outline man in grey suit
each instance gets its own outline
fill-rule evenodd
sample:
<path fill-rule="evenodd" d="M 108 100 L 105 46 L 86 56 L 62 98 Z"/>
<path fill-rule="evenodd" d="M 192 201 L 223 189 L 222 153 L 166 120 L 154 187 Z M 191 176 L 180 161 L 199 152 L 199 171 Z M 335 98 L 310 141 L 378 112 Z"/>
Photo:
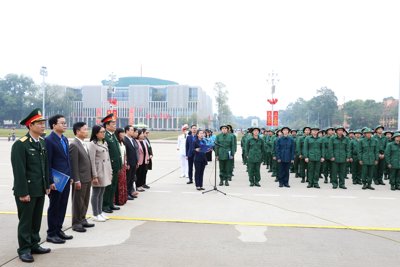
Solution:
<path fill-rule="evenodd" d="M 72 229 L 77 232 L 86 232 L 86 228 L 95 226 L 94 224 L 88 223 L 86 219 L 86 215 L 89 203 L 92 178 L 91 163 L 89 156 L 88 149 L 84 141 L 88 136 L 88 128 L 85 122 L 78 122 L 73 125 L 73 130 L 75 137 L 70 143 L 69 150 L 70 154 L 72 171 L 71 172 L 71 177 L 74 181 L 74 184 L 72 194 Z"/>
<path fill-rule="evenodd" d="M 127 179 L 127 184 L 128 200 L 132 200 L 136 197 L 134 194 L 134 188 L 133 184 L 135 181 L 136 169 L 138 161 L 139 155 L 138 149 L 138 145 L 135 139 L 137 138 L 138 133 L 138 129 L 133 127 L 132 125 L 127 125 L 124 130 L 126 134 L 123 140 L 126 148 L 127 162 L 128 168 L 126 173 Z"/>

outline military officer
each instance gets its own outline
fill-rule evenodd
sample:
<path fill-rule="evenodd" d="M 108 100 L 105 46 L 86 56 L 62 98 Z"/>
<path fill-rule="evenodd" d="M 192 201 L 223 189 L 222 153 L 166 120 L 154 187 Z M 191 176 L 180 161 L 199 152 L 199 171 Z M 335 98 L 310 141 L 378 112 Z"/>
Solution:
<path fill-rule="evenodd" d="M 33 254 L 42 254 L 49 253 L 50 249 L 41 247 L 39 234 L 41 225 L 43 208 L 45 200 L 44 196 L 50 192 L 48 163 L 46 147 L 44 140 L 41 136 L 44 132 L 45 128 L 45 118 L 43 118 L 40 109 L 35 109 L 24 119 L 19 123 L 28 127 L 28 133 L 13 144 L 11 151 L 11 160 L 14 178 L 14 184 L 13 189 L 18 212 L 19 223 L 18 224 L 18 239 L 19 247 L 17 251 L 20 259 L 24 262 L 34 262 Z"/>
<path fill-rule="evenodd" d="M 378 165 L 379 153 L 379 146 L 378 141 L 374 138 L 372 138 L 372 133 L 373 133 L 372 129 L 366 128 L 363 130 L 364 136 L 360 142 L 359 145 L 359 153 L 358 151 L 359 161 L 360 165 L 362 165 L 362 179 L 363 185 L 362 189 L 368 189 L 375 190 L 371 185 L 374 174 L 374 166 Z"/>
<path fill-rule="evenodd" d="M 387 139 L 383 134 L 384 127 L 382 125 L 378 125 L 375 129 L 375 133 L 373 137 L 378 143 L 378 148 L 379 156 L 378 163 L 376 166 L 375 170 L 374 183 L 377 185 L 386 185 L 383 181 L 383 176 L 385 165 L 384 152 L 386 148 L 387 143 Z"/>
<path fill-rule="evenodd" d="M 240 146 L 241 144 L 242 154 L 242 161 L 243 165 L 246 165 L 247 164 L 245 152 L 245 142 L 247 134 L 247 130 L 245 130 L 241 139 Z"/>
<path fill-rule="evenodd" d="M 246 142 L 247 160 L 248 167 L 248 171 L 250 186 L 254 186 L 260 187 L 261 174 L 260 173 L 260 166 L 263 158 L 264 150 L 264 142 L 259 136 L 260 128 L 256 127 L 252 131 L 252 137 Z"/>
<path fill-rule="evenodd" d="M 237 138 L 234 132 L 232 125 L 227 124 L 228 129 L 228 133 L 233 137 L 234 141 L 234 151 L 232 151 L 232 155 L 234 155 L 236 153 L 237 149 Z M 231 181 L 232 181 L 232 177 L 234 176 L 233 172 L 235 167 L 235 163 L 234 156 L 232 156 L 231 160 L 230 158 L 231 163 L 229 164 L 230 170 L 229 169 L 230 174 L 228 180 Z"/>
<path fill-rule="evenodd" d="M 272 168 L 273 162 L 272 157 L 273 139 L 275 138 L 273 129 L 269 129 L 268 132 L 268 136 L 265 141 L 266 142 L 265 151 L 265 152 L 267 156 L 267 166 L 268 172 L 272 173 Z"/>
<path fill-rule="evenodd" d="M 322 166 L 323 169 L 324 183 L 328 183 L 328 178 L 331 178 L 332 163 L 329 158 L 328 156 L 323 163 Z M 325 147 L 325 151 L 327 154 L 328 150 L 329 142 L 330 138 L 334 135 L 334 128 L 332 127 L 328 127 L 325 131 L 325 135 L 323 138 L 323 143 Z"/>
<path fill-rule="evenodd" d="M 319 128 L 314 126 L 311 130 L 311 135 L 305 138 L 304 142 L 303 151 L 302 155 L 303 155 L 308 166 L 307 175 L 308 180 L 308 184 L 307 188 L 315 187 L 316 188 L 320 188 L 318 183 L 320 172 L 321 163 L 324 162 L 325 154 L 325 149 L 322 138 L 318 136 Z"/>
<path fill-rule="evenodd" d="M 291 167 L 291 173 L 295 173 L 295 176 L 298 177 L 299 167 L 299 159 L 297 155 L 295 154 L 294 162 Z M 292 129 L 291 132 L 291 136 L 295 143 L 296 145 L 296 139 L 298 138 L 297 134 L 297 130 L 296 129 Z"/>
<path fill-rule="evenodd" d="M 389 143 L 386 148 L 385 153 L 386 162 L 389 170 L 390 170 L 390 174 L 389 176 L 390 180 L 391 190 L 400 190 L 400 133 L 397 133 L 393 135 L 393 137 L 394 141 Z"/>
<path fill-rule="evenodd" d="M 115 210 L 119 210 L 121 208 L 114 206 L 114 198 L 117 191 L 118 179 L 118 173 L 122 166 L 122 162 L 120 146 L 117 138 L 114 133 L 116 129 L 116 121 L 112 113 L 104 117 L 101 121 L 106 131 L 105 142 L 106 140 L 109 150 L 109 155 L 111 160 L 112 170 L 112 184 L 105 188 L 105 192 L 103 198 L 103 211 L 107 213 L 111 213 Z"/>
<path fill-rule="evenodd" d="M 223 125 L 220 127 L 221 133 L 216 137 L 215 144 L 216 144 L 215 149 L 216 158 L 219 162 L 219 167 L 220 175 L 219 173 L 220 181 L 220 186 L 224 185 L 229 187 L 229 183 L 228 181 L 232 174 L 231 172 L 232 168 L 231 166 L 234 153 L 236 144 L 235 146 L 233 135 L 229 134 L 228 125 Z"/>
<path fill-rule="evenodd" d="M 307 126 L 303 128 L 303 136 L 298 138 L 296 141 L 296 152 L 298 156 L 299 160 L 300 175 L 298 175 L 302 178 L 301 183 L 305 183 L 305 179 L 306 175 L 307 164 L 303 155 L 302 156 L 303 151 L 303 147 L 305 138 L 309 136 L 311 129 L 311 128 Z"/>
<path fill-rule="evenodd" d="M 332 162 L 332 174 L 331 181 L 334 189 L 336 189 L 338 186 L 343 189 L 348 189 L 345 185 L 346 167 L 347 164 L 350 160 L 350 149 L 349 142 L 348 138 L 344 136 L 345 128 L 342 126 L 340 126 L 335 129 L 336 134 L 329 139 L 328 150 L 328 157 Z"/>
<path fill-rule="evenodd" d="M 395 140 L 393 139 L 395 138 L 392 138 L 394 133 L 391 131 L 385 131 L 384 134 L 387 139 L 387 145 Z M 384 180 L 388 180 L 388 177 L 390 173 L 390 171 L 388 167 L 386 160 L 385 162 L 385 167 L 384 176 Z"/>
<path fill-rule="evenodd" d="M 361 179 L 361 175 L 362 167 L 359 163 L 360 159 L 358 154 L 359 150 L 359 146 L 361 139 L 361 130 L 355 130 L 354 133 L 354 137 L 350 142 L 350 152 L 351 160 L 350 158 L 351 164 L 351 172 L 352 176 L 353 184 L 362 184 Z"/>

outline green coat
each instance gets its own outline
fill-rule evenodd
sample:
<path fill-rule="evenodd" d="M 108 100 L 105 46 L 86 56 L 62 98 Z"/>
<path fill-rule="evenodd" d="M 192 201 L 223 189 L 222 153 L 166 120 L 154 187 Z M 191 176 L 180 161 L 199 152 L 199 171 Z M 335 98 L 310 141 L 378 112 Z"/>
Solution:
<path fill-rule="evenodd" d="M 368 165 L 374 165 L 375 161 L 377 161 L 379 156 L 378 144 L 377 140 L 373 138 L 367 139 L 368 138 L 364 138 L 360 141 L 359 146 L 359 150 L 358 154 L 360 162 L 361 161 L 363 161 L 363 164 Z"/>
<path fill-rule="evenodd" d="M 234 140 L 234 147 L 233 154 L 235 154 L 237 150 L 237 138 L 235 134 L 233 133 L 229 133 L 233 136 Z"/>
<path fill-rule="evenodd" d="M 400 144 L 399 144 L 395 142 L 389 142 L 389 143 L 386 148 L 385 153 L 385 157 L 387 164 L 393 165 L 392 166 L 392 168 L 396 169 L 400 169 Z"/>
<path fill-rule="evenodd" d="M 387 137 L 383 135 L 380 138 L 376 133 L 373 137 L 378 143 L 378 151 L 380 154 L 384 154 L 386 148 L 387 142 Z"/>
<path fill-rule="evenodd" d="M 304 141 L 302 156 L 303 154 L 305 158 L 307 158 L 311 161 L 320 161 L 322 157 L 323 159 L 325 156 L 325 149 L 323 141 L 323 139 L 319 137 L 315 138 L 311 136 L 307 136 Z"/>
<path fill-rule="evenodd" d="M 236 144 L 234 142 L 234 138 L 232 134 L 222 134 L 222 133 L 218 135 L 217 134 L 215 142 L 217 143 L 215 147 L 215 153 L 218 158 L 219 156 L 219 160 L 228 160 L 229 158 L 229 154 L 231 154 L 231 156 L 234 156 L 234 152 L 236 148 Z"/>
<path fill-rule="evenodd" d="M 15 197 L 20 197 L 28 195 L 32 197 L 40 197 L 45 195 L 47 189 L 49 189 L 49 172 L 46 146 L 43 138 L 39 138 L 40 145 L 34 141 L 28 133 L 13 144 L 11 151 L 11 161 L 14 177 L 14 184 L 13 188 Z"/>
<path fill-rule="evenodd" d="M 307 136 L 302 136 L 297 138 L 296 138 L 295 155 L 297 156 L 304 155 L 302 154 L 303 152 L 304 142 L 306 137 L 309 137 Z"/>
<path fill-rule="evenodd" d="M 114 174 L 118 172 L 122 167 L 122 162 L 120 146 L 116 137 L 115 134 L 110 134 L 107 130 L 106 133 L 105 139 L 107 143 L 109 149 L 109 153 L 113 172 Z"/>
<path fill-rule="evenodd" d="M 253 136 L 251 139 L 250 138 L 246 144 L 247 157 L 248 156 L 247 162 L 254 163 L 262 162 L 263 161 L 264 147 L 264 142 L 261 138 L 255 139 Z"/>
<path fill-rule="evenodd" d="M 356 138 L 355 138 L 350 141 L 350 154 L 353 161 L 357 161 L 361 160 L 359 158 L 358 152 L 359 154 L 359 145 L 361 141 L 361 138 L 357 140 Z"/>
<path fill-rule="evenodd" d="M 347 159 L 351 158 L 350 157 L 350 147 L 349 140 L 348 138 L 344 136 L 340 139 L 337 135 L 333 135 L 329 140 L 327 156 L 328 159 L 335 158 L 334 162 L 339 163 L 345 163 Z"/>

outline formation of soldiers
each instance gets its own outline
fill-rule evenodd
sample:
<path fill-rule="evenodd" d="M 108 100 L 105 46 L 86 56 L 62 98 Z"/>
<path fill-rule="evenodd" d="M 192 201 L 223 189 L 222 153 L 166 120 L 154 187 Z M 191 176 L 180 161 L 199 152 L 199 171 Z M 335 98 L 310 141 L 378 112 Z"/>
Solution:
<path fill-rule="evenodd" d="M 305 127 L 301 130 L 289 129 L 290 137 L 295 141 L 295 154 L 291 163 L 290 172 L 295 174 L 295 178 L 300 178 L 302 183 L 307 183 L 308 188 L 320 188 L 319 181 L 323 180 L 325 184 L 331 183 L 334 190 L 338 188 L 347 189 L 345 182 L 350 173 L 354 185 L 362 185 L 362 189 L 374 190 L 372 183 L 376 185 L 385 185 L 384 180 L 389 180 L 391 190 L 400 190 L 400 131 L 395 132 L 385 131 L 383 126 L 379 125 L 373 129 L 365 127 L 358 130 L 347 130 L 341 126 L 334 128 L 319 129 L 318 127 Z M 280 129 L 270 129 L 248 128 L 241 141 L 243 164 L 247 165 L 247 170 L 249 177 L 250 186 L 260 186 L 260 165 L 264 165 L 269 173 L 275 178 L 276 183 L 279 179 L 279 164 L 276 153 L 277 140 L 282 137 L 281 129 L 289 127 L 284 127 Z"/>

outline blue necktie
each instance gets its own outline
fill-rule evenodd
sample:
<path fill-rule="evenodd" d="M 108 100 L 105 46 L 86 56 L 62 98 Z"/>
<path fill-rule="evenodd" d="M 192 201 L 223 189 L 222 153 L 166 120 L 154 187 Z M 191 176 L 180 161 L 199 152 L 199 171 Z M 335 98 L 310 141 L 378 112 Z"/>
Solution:
<path fill-rule="evenodd" d="M 61 143 L 64 149 L 65 154 L 67 155 L 67 145 L 63 138 L 61 136 Z"/>

